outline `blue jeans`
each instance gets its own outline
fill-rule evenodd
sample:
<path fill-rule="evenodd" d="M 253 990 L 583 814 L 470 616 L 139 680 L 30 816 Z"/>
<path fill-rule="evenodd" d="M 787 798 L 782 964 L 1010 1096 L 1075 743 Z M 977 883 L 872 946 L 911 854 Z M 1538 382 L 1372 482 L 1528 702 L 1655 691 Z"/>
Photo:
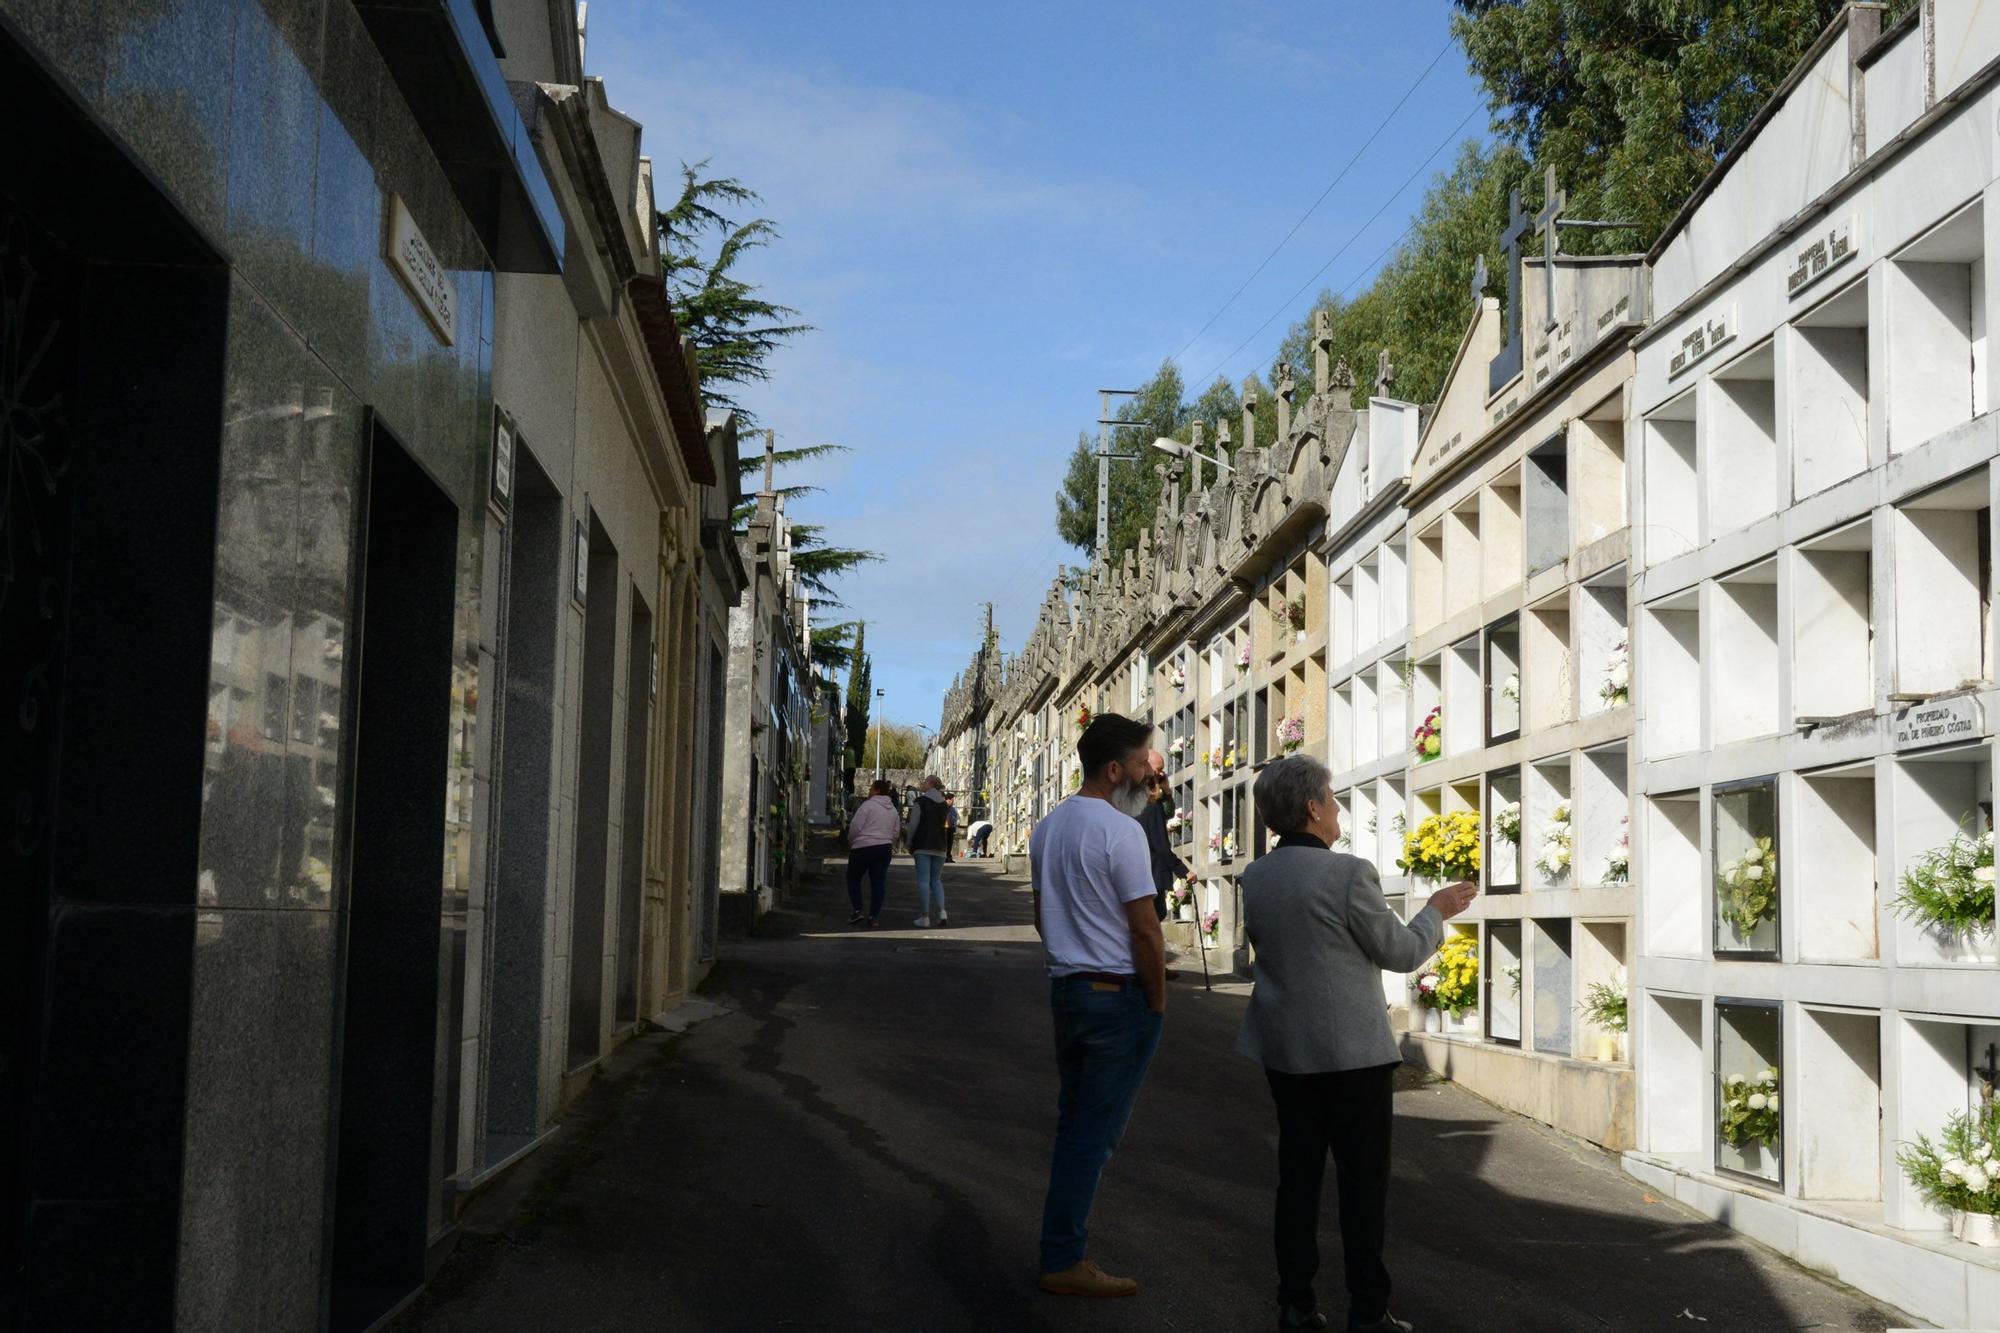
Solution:
<path fill-rule="evenodd" d="M 1161 1036 L 1162 1016 L 1151 1009 L 1136 981 L 1117 987 L 1076 977 L 1052 978 L 1051 995 L 1057 1063 L 1060 1079 L 1059 1114 L 1043 1220 L 1039 1262 L 1043 1273 L 1060 1272 L 1085 1258 L 1088 1218 L 1101 1174 L 1121 1138 Z"/>
<path fill-rule="evenodd" d="M 850 850 L 847 868 L 847 888 L 854 913 L 862 912 L 861 882 L 865 874 L 871 885 L 871 901 L 866 915 L 872 920 L 880 915 L 885 894 L 886 878 L 893 851 L 891 844 L 881 844 L 857 850 Z"/>
<path fill-rule="evenodd" d="M 930 916 L 934 920 L 942 918 L 946 915 L 942 876 L 945 853 L 917 851 L 914 856 L 921 915 Z"/>

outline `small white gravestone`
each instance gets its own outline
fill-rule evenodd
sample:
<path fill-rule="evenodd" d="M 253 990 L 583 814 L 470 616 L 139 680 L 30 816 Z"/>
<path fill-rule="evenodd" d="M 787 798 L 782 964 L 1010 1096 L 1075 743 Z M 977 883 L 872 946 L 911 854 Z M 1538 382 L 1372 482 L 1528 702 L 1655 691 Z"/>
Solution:
<path fill-rule="evenodd" d="M 419 229 L 405 202 L 398 195 L 391 195 L 386 258 L 441 341 L 448 346 L 455 345 L 455 294 L 447 270 Z"/>
<path fill-rule="evenodd" d="M 1895 750 L 1899 751 L 1978 739 L 1983 733 L 1983 713 L 1978 699 L 1970 694 L 1948 699 L 1929 701 L 1898 710 L 1892 717 Z"/>

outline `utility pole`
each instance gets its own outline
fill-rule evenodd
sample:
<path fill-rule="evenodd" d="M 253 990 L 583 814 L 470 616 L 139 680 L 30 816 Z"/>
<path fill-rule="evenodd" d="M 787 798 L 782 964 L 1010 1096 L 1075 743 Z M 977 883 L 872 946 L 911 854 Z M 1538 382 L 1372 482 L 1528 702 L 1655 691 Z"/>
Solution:
<path fill-rule="evenodd" d="M 883 720 L 878 716 L 875 721 L 876 733 L 876 753 L 875 776 L 878 781 L 883 777 L 882 763 L 882 747 Z M 875 691 L 875 696 L 878 700 L 885 697 L 886 689 L 878 687 Z"/>
<path fill-rule="evenodd" d="M 1137 455 L 1113 454 L 1111 450 L 1108 431 L 1111 427 L 1141 424 L 1109 418 L 1109 399 L 1113 396 L 1135 397 L 1138 391 L 1130 390 L 1100 389 L 1100 407 L 1098 448 L 1095 455 L 1098 461 L 1095 556 L 1102 559 L 1108 555 L 1108 490 L 1110 465 L 1113 460 L 1133 460 Z"/>

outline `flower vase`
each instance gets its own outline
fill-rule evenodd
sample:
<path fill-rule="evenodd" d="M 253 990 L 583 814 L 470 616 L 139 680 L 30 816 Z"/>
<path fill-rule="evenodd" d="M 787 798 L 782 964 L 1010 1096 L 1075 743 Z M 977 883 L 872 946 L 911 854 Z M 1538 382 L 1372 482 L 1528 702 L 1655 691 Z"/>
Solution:
<path fill-rule="evenodd" d="M 1970 1245 L 1987 1248 L 2000 1247 L 2000 1216 L 1984 1213 L 1963 1212 L 1954 1215 L 1954 1234 Z"/>
<path fill-rule="evenodd" d="M 1307 635 L 1307 631 L 1299 628 L 1296 632 L 1295 642 L 1302 644 L 1306 641 Z"/>
<path fill-rule="evenodd" d="M 1620 1043 L 1618 1033 L 1606 1032 L 1598 1035 L 1596 1042 L 1596 1059 L 1601 1062 L 1614 1063 L 1618 1061 L 1620 1054 Z"/>
<path fill-rule="evenodd" d="M 1441 1033 L 1443 1029 L 1443 1018 L 1442 1011 L 1435 1007 L 1425 1005 L 1424 1012 L 1424 1025 L 1423 1030 L 1428 1033 Z"/>
<path fill-rule="evenodd" d="M 1777 1158 L 1772 1146 L 1756 1141 L 1741 1146 L 1724 1143 L 1718 1145 L 1718 1164 L 1722 1167 L 1767 1180 L 1775 1179 L 1777 1174 Z"/>
<path fill-rule="evenodd" d="M 1192 922 L 1195 918 L 1193 906 L 1191 902 L 1182 901 L 1177 907 L 1177 920 L 1181 922 Z"/>

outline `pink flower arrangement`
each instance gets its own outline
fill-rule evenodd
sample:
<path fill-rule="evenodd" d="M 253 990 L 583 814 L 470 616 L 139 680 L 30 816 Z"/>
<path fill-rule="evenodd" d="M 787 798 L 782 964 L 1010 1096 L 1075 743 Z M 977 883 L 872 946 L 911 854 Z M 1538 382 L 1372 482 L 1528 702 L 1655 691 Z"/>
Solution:
<path fill-rule="evenodd" d="M 1203 935 L 1211 942 L 1217 941 L 1219 931 L 1219 910 L 1211 910 L 1202 917 L 1201 927 Z"/>
<path fill-rule="evenodd" d="M 1239 653 L 1236 665 L 1239 670 L 1247 669 L 1251 661 L 1251 649 L 1247 640 L 1243 645 Z"/>
<path fill-rule="evenodd" d="M 1305 721 L 1303 716 L 1296 715 L 1280 720 L 1277 729 L 1277 738 L 1283 751 L 1290 754 L 1301 747 L 1305 738 Z"/>
<path fill-rule="evenodd" d="M 1441 706 L 1434 706 L 1413 734 L 1413 751 L 1418 762 L 1426 762 L 1438 758 L 1441 753 Z"/>

